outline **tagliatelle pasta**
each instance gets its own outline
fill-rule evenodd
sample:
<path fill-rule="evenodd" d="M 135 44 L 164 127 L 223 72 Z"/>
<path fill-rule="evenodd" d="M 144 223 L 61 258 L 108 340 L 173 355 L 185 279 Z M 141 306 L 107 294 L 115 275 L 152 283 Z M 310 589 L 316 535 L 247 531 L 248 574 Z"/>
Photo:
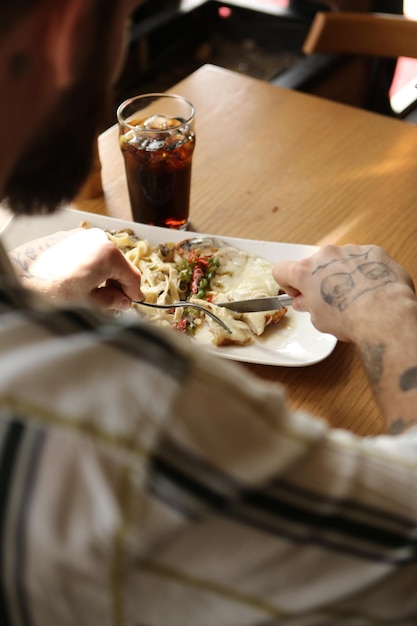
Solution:
<path fill-rule="evenodd" d="M 122 251 L 125 256 L 141 273 L 141 288 L 146 297 L 146 302 L 165 305 L 180 301 L 189 301 L 190 307 L 171 309 L 152 309 L 136 304 L 132 305 L 159 325 L 172 327 L 185 333 L 195 335 L 208 327 L 213 345 L 246 345 L 264 333 L 267 326 L 278 323 L 286 313 L 286 308 L 276 311 L 242 314 L 217 306 L 217 302 L 276 295 L 278 287 L 272 276 L 272 264 L 258 257 L 211 238 L 186 239 L 178 244 L 169 242 L 153 246 L 146 240 L 138 238 L 130 229 L 116 231 L 106 231 L 108 238 Z M 228 332 L 203 312 L 193 307 L 193 303 L 204 305 L 223 321 L 232 332 Z M 83 223 L 86 228 L 90 225 Z"/>

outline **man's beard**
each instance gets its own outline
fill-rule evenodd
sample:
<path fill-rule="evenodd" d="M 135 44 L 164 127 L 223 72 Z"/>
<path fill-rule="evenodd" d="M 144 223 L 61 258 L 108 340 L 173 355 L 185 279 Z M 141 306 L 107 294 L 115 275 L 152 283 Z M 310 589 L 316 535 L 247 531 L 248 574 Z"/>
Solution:
<path fill-rule="evenodd" d="M 84 62 L 80 61 L 78 80 L 62 95 L 50 114 L 46 116 L 16 163 L 2 190 L 2 195 L 11 210 L 16 214 L 24 214 L 29 215 L 54 213 L 61 205 L 72 202 L 88 176 L 93 160 L 94 144 L 109 103 L 109 65 L 111 61 L 111 51 L 104 49 L 100 42 L 111 40 L 113 19 L 117 11 L 117 2 L 113 0 L 97 0 L 95 4 L 95 13 L 89 39 L 89 48 L 85 52 Z"/>
<path fill-rule="evenodd" d="M 81 81 L 63 95 L 51 114 L 43 125 L 41 131 L 35 134 L 29 145 L 16 164 L 5 185 L 4 194 L 7 204 L 13 213 L 30 215 L 53 213 L 60 206 L 73 200 L 87 177 L 91 167 L 94 144 L 107 97 L 102 88 L 85 88 L 85 81 Z"/>

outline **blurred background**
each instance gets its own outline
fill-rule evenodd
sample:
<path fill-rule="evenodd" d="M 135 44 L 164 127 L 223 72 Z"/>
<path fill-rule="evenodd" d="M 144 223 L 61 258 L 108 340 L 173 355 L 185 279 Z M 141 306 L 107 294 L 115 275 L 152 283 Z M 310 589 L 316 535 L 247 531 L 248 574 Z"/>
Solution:
<path fill-rule="evenodd" d="M 386 13 L 390 15 L 403 15 L 412 20 L 417 20 L 417 0 L 332 0 L 317 2 L 310 0 L 232 0 L 225 2 L 214 0 L 144 0 L 129 26 L 129 45 L 124 69 L 115 89 L 112 111 L 122 100 L 140 93 L 166 90 L 205 63 L 210 63 L 268 81 L 280 86 L 299 90 L 402 119 L 417 124 L 416 102 L 417 98 L 417 58 L 385 58 L 382 50 L 378 57 L 367 58 L 354 54 L 322 54 L 304 55 L 302 47 L 315 15 L 319 11 Z M 111 114 L 107 124 L 115 122 Z"/>

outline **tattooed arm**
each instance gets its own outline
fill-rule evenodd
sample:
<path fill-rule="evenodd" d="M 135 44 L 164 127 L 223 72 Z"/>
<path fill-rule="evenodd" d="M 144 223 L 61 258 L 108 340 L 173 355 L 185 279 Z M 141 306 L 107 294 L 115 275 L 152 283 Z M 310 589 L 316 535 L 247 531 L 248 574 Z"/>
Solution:
<path fill-rule="evenodd" d="M 44 237 L 23 245 L 12 251 L 9 255 L 16 274 L 25 287 L 45 294 L 52 298 L 64 301 L 80 299 L 88 297 L 101 307 L 106 309 L 121 310 L 129 308 L 132 300 L 142 299 L 143 295 L 140 290 L 140 273 L 107 238 L 104 231 L 95 228 L 87 229 L 81 228 Z"/>
<path fill-rule="evenodd" d="M 355 343 L 359 351 L 372 388 L 386 421 L 387 432 L 395 434 L 417 425 L 417 302 L 412 281 L 407 272 L 381 249 L 375 246 L 357 246 L 349 245 L 343 247 L 325 246 L 310 258 L 297 262 L 280 262 L 275 265 L 273 273 L 279 285 L 294 297 L 293 306 L 297 311 L 309 311 L 313 323 L 319 330 L 333 334 L 341 340 Z"/>

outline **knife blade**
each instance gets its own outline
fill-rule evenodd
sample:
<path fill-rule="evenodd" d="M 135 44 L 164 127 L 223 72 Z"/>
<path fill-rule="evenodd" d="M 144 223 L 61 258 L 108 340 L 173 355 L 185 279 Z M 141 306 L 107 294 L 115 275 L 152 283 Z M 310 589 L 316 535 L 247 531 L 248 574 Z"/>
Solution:
<path fill-rule="evenodd" d="M 292 302 L 292 298 L 286 294 L 276 296 L 251 299 L 234 301 L 219 303 L 215 302 L 216 306 L 220 306 L 234 311 L 243 313 L 275 310 L 279 310 L 284 306 L 291 306 Z"/>

